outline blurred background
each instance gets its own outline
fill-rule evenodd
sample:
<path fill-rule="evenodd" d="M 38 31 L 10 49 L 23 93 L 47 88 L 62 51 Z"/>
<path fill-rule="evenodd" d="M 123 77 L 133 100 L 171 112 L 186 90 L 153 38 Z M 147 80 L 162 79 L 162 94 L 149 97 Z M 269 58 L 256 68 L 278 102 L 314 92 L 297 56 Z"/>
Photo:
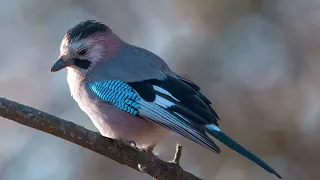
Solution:
<path fill-rule="evenodd" d="M 152 51 L 166 60 L 173 70 L 199 84 L 204 94 L 208 96 L 222 120 L 221 126 L 224 131 L 240 143 L 263 158 L 287 180 L 318 180 L 320 176 L 320 79 L 320 34 L 320 0 L 200 0 L 90 0 L 0 0 L 0 40 L 1 55 L 0 62 L 0 96 L 37 108 L 91 129 L 96 130 L 90 120 L 78 107 L 71 97 L 67 84 L 65 71 L 50 75 L 49 70 L 58 57 L 61 40 L 68 29 L 82 20 L 93 19 L 104 22 L 126 41 Z M 137 172 L 90 151 L 55 137 L 0 118 L 0 180 L 89 180 L 148 180 L 152 177 Z M 176 142 L 182 143 L 184 147 L 181 163 L 183 168 L 207 180 L 276 180 L 275 176 L 271 175 L 221 144 L 222 153 L 217 155 L 175 134 L 171 134 L 154 150 L 163 160 L 172 160 Z"/>

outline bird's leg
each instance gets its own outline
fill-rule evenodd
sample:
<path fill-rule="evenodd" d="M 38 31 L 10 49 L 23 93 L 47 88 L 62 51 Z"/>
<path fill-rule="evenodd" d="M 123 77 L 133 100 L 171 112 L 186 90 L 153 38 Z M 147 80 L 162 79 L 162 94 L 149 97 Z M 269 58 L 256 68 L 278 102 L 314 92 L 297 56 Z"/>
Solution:
<path fill-rule="evenodd" d="M 145 149 L 143 149 L 145 152 L 152 153 L 154 148 L 155 148 L 155 145 L 151 146 L 150 146 Z"/>
<path fill-rule="evenodd" d="M 148 154 L 149 160 L 148 159 L 147 164 L 138 164 L 138 167 L 141 172 L 146 173 L 146 170 L 149 163 L 153 162 L 153 161 L 155 157 L 154 153 L 153 155 L 153 150 L 155 146 L 156 145 L 150 146 L 144 149 L 141 150 L 145 152 Z"/>
<path fill-rule="evenodd" d="M 154 160 L 155 156 L 153 153 L 153 149 L 155 148 L 155 145 L 151 146 L 150 146 L 143 150 L 147 153 L 148 153 L 150 158 L 149 161 L 150 162 Z"/>

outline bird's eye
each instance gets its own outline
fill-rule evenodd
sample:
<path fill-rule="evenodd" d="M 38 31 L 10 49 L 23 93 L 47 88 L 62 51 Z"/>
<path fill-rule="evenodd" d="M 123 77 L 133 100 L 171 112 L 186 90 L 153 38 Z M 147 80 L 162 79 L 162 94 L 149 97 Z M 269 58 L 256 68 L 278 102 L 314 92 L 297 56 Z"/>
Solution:
<path fill-rule="evenodd" d="M 85 49 L 81 49 L 79 52 L 79 55 L 83 56 L 84 55 L 87 53 L 87 49 L 83 48 Z"/>

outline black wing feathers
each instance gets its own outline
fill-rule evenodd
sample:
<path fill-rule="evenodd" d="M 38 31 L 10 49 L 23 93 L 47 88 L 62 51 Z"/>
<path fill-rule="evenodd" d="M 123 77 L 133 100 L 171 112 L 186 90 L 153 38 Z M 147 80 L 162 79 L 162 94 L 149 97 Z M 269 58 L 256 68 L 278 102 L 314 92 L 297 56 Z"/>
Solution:
<path fill-rule="evenodd" d="M 207 124 L 207 121 L 197 114 L 191 111 L 186 107 L 178 101 L 177 101 L 169 96 L 160 92 L 157 92 L 157 95 L 159 95 L 164 98 L 170 100 L 170 101 L 175 103 L 177 105 L 168 108 L 169 111 L 175 112 L 183 115 L 188 118 L 201 124 Z"/>
<path fill-rule="evenodd" d="M 155 92 L 153 88 L 152 84 L 151 84 L 147 81 L 139 81 L 141 82 L 136 82 L 126 83 L 129 84 L 143 99 L 149 102 L 153 102 L 155 100 L 156 96 Z"/>
<path fill-rule="evenodd" d="M 199 92 L 200 89 L 197 85 L 190 81 L 181 77 L 167 76 L 164 80 L 160 80 L 152 79 L 138 82 L 128 83 L 129 85 L 133 87 L 138 94 L 144 99 L 149 102 L 155 101 L 156 94 L 159 94 L 177 105 L 170 107 L 171 110 L 177 112 L 198 123 L 203 124 L 209 124 L 213 123 L 218 126 L 218 122 L 217 121 L 219 118 L 217 114 L 210 105 L 211 103 L 204 95 Z M 153 85 L 158 86 L 164 89 L 170 93 L 174 98 L 178 99 L 178 101 L 165 94 L 158 92 L 154 90 Z"/>
<path fill-rule="evenodd" d="M 205 96 L 198 91 L 183 81 L 175 77 L 169 76 L 164 80 L 159 82 L 162 82 L 159 86 L 165 89 L 169 92 L 175 97 L 185 106 L 190 110 L 196 113 L 201 116 L 208 121 L 207 125 L 213 123 L 217 125 L 217 119 L 220 119 L 219 118 L 216 113 L 212 108 L 210 105 L 212 103 L 208 100 L 204 100 L 201 96 Z M 212 117 L 213 115 L 213 118 L 208 118 L 208 119 L 202 116 L 205 112 L 206 113 L 205 117 Z M 198 108 L 202 108 L 201 112 Z"/>
<path fill-rule="evenodd" d="M 177 76 L 179 80 L 180 80 L 187 84 L 194 89 L 200 98 L 204 100 L 202 101 L 205 101 L 205 103 L 210 104 L 211 104 L 210 100 L 205 97 L 200 91 L 200 87 L 191 81 L 180 76 Z"/>
<path fill-rule="evenodd" d="M 178 75 L 175 76 L 179 77 L 177 78 L 187 84 L 195 90 L 198 91 L 200 91 L 200 87 L 191 81 Z"/>
<path fill-rule="evenodd" d="M 210 105 L 212 104 L 209 99 L 206 98 L 200 91 L 200 87 L 191 81 L 182 77 L 181 77 L 177 75 L 178 79 L 182 81 L 187 84 L 195 90 L 197 94 L 207 105 L 209 109 L 210 113 L 211 113 L 219 120 L 220 120 L 219 116 L 217 114 Z"/>

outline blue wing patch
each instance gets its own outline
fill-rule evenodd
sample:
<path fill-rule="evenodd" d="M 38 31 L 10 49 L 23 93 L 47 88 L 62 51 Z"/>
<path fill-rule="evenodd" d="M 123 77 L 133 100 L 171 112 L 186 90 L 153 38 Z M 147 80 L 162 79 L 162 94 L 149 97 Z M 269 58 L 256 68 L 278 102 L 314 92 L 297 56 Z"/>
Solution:
<path fill-rule="evenodd" d="M 97 96 L 103 100 L 107 101 L 114 105 L 120 109 L 135 115 L 138 113 L 138 109 L 140 108 L 140 103 L 141 97 L 136 93 L 132 87 L 125 83 L 119 80 L 115 80 L 101 81 L 93 82 L 88 84 L 90 90 Z"/>

